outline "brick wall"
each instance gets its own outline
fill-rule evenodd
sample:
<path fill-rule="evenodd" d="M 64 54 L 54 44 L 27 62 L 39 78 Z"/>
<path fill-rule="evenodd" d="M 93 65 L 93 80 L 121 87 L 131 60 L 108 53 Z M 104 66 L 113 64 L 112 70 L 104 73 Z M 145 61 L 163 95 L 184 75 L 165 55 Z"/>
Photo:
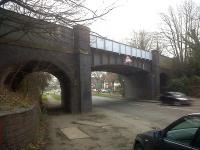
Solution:
<path fill-rule="evenodd" d="M 17 111 L 9 112 L 5 112 L 1 111 L 0 114 L 0 150 L 19 150 L 21 149 L 28 144 L 32 142 L 36 139 L 38 129 L 39 121 L 38 111 L 37 107 L 33 106 L 29 107 L 31 108 L 22 108 L 15 110 Z"/>

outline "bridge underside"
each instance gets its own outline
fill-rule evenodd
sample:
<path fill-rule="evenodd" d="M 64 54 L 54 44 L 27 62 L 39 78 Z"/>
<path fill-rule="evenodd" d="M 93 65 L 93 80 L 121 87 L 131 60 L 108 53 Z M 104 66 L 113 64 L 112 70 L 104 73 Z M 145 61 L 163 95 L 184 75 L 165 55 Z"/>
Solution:
<path fill-rule="evenodd" d="M 125 98 L 140 100 L 143 99 L 151 99 L 155 98 L 154 92 L 154 88 L 153 79 L 151 74 L 141 73 L 136 73 L 136 74 L 125 76 L 121 76 L 123 77 L 124 85 L 124 94 Z"/>
<path fill-rule="evenodd" d="M 148 72 L 141 70 L 141 69 L 126 65 L 100 65 L 102 66 L 98 66 L 92 67 L 92 71 L 102 71 L 111 72 L 124 75 L 131 75 L 133 74 L 142 72 L 143 73 L 148 73 Z"/>
<path fill-rule="evenodd" d="M 126 65 L 101 65 L 103 66 L 98 66 L 92 67 L 92 71 L 103 71 L 115 73 L 120 74 L 122 77 L 124 91 L 124 95 L 122 95 L 126 98 L 133 99 L 151 99 L 155 97 L 154 94 L 155 94 L 154 91 L 155 90 L 152 73 L 145 71 L 141 69 Z"/>

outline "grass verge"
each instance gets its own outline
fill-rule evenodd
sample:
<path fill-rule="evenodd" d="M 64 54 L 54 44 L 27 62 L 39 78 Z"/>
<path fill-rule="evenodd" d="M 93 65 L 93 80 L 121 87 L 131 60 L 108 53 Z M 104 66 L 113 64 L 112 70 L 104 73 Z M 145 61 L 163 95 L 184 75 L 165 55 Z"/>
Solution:
<path fill-rule="evenodd" d="M 43 94 L 42 97 L 42 102 L 47 102 L 48 99 L 46 94 Z"/>
<path fill-rule="evenodd" d="M 111 93 L 112 94 L 106 93 L 92 93 L 93 96 L 108 97 L 111 98 L 121 98 L 123 96 L 115 94 Z"/>
<path fill-rule="evenodd" d="M 57 94 L 53 93 L 49 94 L 56 100 L 60 101 L 61 100 L 61 96 Z"/>

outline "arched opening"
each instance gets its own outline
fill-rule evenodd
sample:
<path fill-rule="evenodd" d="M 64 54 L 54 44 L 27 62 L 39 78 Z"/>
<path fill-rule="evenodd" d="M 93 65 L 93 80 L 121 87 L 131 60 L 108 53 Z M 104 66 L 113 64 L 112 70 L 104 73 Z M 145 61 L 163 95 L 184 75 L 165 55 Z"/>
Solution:
<path fill-rule="evenodd" d="M 114 105 L 116 103 L 114 102 L 122 101 L 123 99 L 124 94 L 123 83 L 121 75 L 116 73 L 101 71 L 93 71 L 91 74 L 91 86 L 92 100 L 92 104 L 94 107 L 98 107 Z"/>
<path fill-rule="evenodd" d="M 61 108 L 62 108 L 67 112 L 71 112 L 71 88 L 71 84 L 70 79 L 64 71 L 55 65 L 51 63 L 47 62 L 35 61 L 32 61 L 21 64 L 18 64 L 14 66 L 12 71 L 8 74 L 4 81 L 4 84 L 10 89 L 14 91 L 16 91 L 20 88 L 20 84 L 24 81 L 23 80 L 29 76 L 34 75 L 34 73 L 38 74 L 46 74 L 48 73 L 54 76 L 55 79 L 56 77 L 60 84 L 60 91 L 61 97 L 60 95 L 61 103 Z"/>
<path fill-rule="evenodd" d="M 162 93 L 166 92 L 167 88 L 167 84 L 169 79 L 168 75 L 164 73 L 160 73 L 160 93 Z"/>
<path fill-rule="evenodd" d="M 108 95 L 108 97 L 112 97 L 112 95 L 101 93 L 102 89 L 104 90 L 103 92 L 105 92 L 110 93 L 108 92 L 112 90 L 105 90 L 108 86 L 106 88 L 104 81 L 100 81 L 102 82 L 97 84 L 99 85 L 97 86 L 93 83 L 98 81 L 93 81 L 96 75 L 96 76 L 104 79 L 106 75 L 110 73 L 115 76 L 118 76 L 118 80 L 119 86 L 120 91 L 118 92 L 123 99 L 136 100 L 152 99 L 153 91 L 152 84 L 154 83 L 152 82 L 153 76 L 152 74 L 143 70 L 142 69 L 131 66 L 123 65 L 102 65 L 100 66 L 96 66 L 92 68 L 93 71 L 98 71 L 99 75 L 97 73 L 97 75 L 93 73 L 91 77 L 92 79 L 92 85 L 91 85 L 93 93 L 95 92 L 95 93 L 99 91 L 99 92 L 101 96 Z"/>
<path fill-rule="evenodd" d="M 92 95 L 97 95 L 115 97 L 121 97 L 123 92 L 123 86 L 122 82 L 123 82 L 121 75 L 115 73 L 109 72 L 97 71 L 95 71 L 91 73 L 91 85 Z"/>
<path fill-rule="evenodd" d="M 61 92 L 60 83 L 58 79 L 54 76 L 50 74 L 45 72 L 45 74 L 49 75 L 49 79 L 47 83 L 47 85 L 45 85 L 45 87 L 42 92 L 41 104 L 43 108 L 44 107 L 45 110 L 58 109 L 62 107 L 61 102 Z"/>

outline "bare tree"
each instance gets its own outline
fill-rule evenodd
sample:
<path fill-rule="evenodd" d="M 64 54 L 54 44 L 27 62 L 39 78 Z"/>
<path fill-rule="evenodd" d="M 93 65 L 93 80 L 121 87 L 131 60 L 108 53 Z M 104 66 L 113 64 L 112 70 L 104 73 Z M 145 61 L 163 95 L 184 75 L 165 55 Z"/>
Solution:
<path fill-rule="evenodd" d="M 11 12 L 11 15 L 0 13 L 0 39 L 4 38 L 9 35 L 15 33 L 20 33 L 15 40 L 21 39 L 29 34 L 36 36 L 44 38 L 48 38 L 50 37 L 56 40 L 60 39 L 64 35 L 62 27 L 71 27 L 77 24 L 87 25 L 93 23 L 97 19 L 102 17 L 107 14 L 115 8 L 115 0 L 111 3 L 101 9 L 94 10 L 86 6 L 86 0 L 29 0 L 0 0 L 0 8 L 3 8 L 9 10 L 25 15 L 24 17 L 18 17 L 19 20 L 16 19 Z M 9 23 L 9 29 L 7 27 Z M 26 18 L 25 16 L 30 16 Z M 11 22 L 16 22 L 17 24 Z M 4 28 L 6 25 L 6 29 Z M 52 23 L 54 24 L 47 24 Z M 62 26 L 55 26 L 60 25 Z M 35 19 L 30 18 L 36 18 Z"/>
<path fill-rule="evenodd" d="M 171 7 L 169 9 L 168 14 L 161 13 L 162 22 L 163 22 L 161 29 L 161 32 L 165 38 L 168 43 L 168 52 L 172 54 L 177 60 L 178 63 L 183 64 L 187 62 L 189 57 L 190 57 L 191 51 L 190 46 L 189 48 L 188 42 L 192 39 L 188 36 L 188 32 L 194 29 L 199 35 L 200 27 L 200 7 L 196 4 L 190 0 L 187 0 L 175 10 Z"/>
<path fill-rule="evenodd" d="M 164 50 L 166 46 L 165 45 L 166 43 L 164 42 L 162 34 L 161 34 L 158 32 L 148 32 L 143 30 L 141 31 L 133 31 L 133 33 L 131 37 L 128 42 L 128 44 L 129 44 L 134 47 L 140 49 L 146 50 L 149 51 L 153 50 L 157 50 L 161 53 L 163 53 L 163 49 Z"/>
<path fill-rule="evenodd" d="M 191 56 L 189 60 L 190 63 L 189 66 L 188 70 L 190 71 L 190 74 L 200 75 L 200 60 L 199 62 L 200 54 L 200 37 L 195 30 L 190 30 L 192 31 L 188 32 L 188 36 L 192 39 L 189 41 L 187 41 L 189 46 L 190 47 L 192 51 Z"/>
<path fill-rule="evenodd" d="M 144 31 L 138 31 L 140 32 L 133 31 L 132 37 L 131 38 L 129 42 L 130 45 L 136 48 L 146 50 L 151 50 L 152 48 L 152 42 L 153 38 L 151 34 L 143 30 Z"/>
<path fill-rule="evenodd" d="M 105 6 L 103 10 L 92 10 L 92 9 L 85 6 L 85 0 L 50 0 L 52 1 L 46 0 L 0 0 L 0 6 L 3 8 L 10 10 L 29 16 L 42 20 L 50 22 L 54 22 L 54 23 L 63 25 L 68 26 L 70 26 L 78 23 L 79 24 L 88 23 L 88 21 L 94 21 L 94 20 L 103 16 L 110 12 L 114 7 L 113 4 L 114 2 L 109 5 L 110 6 Z"/>

